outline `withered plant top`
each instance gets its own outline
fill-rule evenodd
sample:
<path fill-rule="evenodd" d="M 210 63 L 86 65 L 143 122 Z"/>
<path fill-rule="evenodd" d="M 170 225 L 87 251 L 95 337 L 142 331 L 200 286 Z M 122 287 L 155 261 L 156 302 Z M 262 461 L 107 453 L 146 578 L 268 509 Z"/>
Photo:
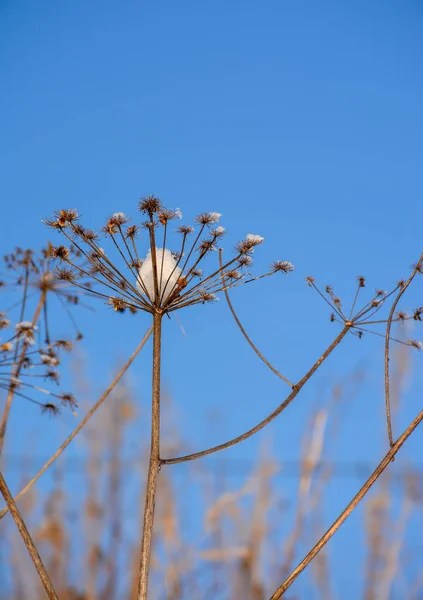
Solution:
<path fill-rule="evenodd" d="M 286 261 L 273 263 L 268 272 L 258 277 L 252 277 L 248 271 L 255 247 L 263 242 L 263 237 L 250 233 L 234 247 L 235 255 L 222 266 L 203 274 L 202 268 L 205 258 L 217 249 L 226 229 L 218 224 L 221 214 L 214 212 L 201 213 L 194 220 L 195 226 L 180 225 L 176 230 L 179 240 L 177 250 L 168 249 L 169 222 L 182 218 L 180 209 L 170 210 L 164 207 L 160 199 L 154 196 L 147 196 L 139 201 L 139 210 L 146 220 L 138 224 L 131 224 L 131 219 L 121 212 L 114 213 L 100 230 L 101 234 L 111 240 L 116 253 L 112 259 L 99 244 L 100 233 L 82 226 L 76 210 L 58 210 L 51 219 L 45 220 L 45 224 L 61 233 L 83 258 L 83 262 L 75 260 L 68 247 L 63 245 L 53 248 L 52 255 L 64 264 L 57 269 L 57 277 L 85 291 L 104 298 L 115 311 L 122 312 L 128 309 L 134 313 L 141 310 L 151 313 L 170 313 L 180 308 L 215 301 L 217 293 L 278 272 L 288 273 L 293 270 L 292 264 Z M 148 241 L 148 252 L 139 252 L 138 242 L 143 240 L 143 233 Z M 94 290 L 87 286 L 82 280 L 88 276 L 95 284 Z"/>
<path fill-rule="evenodd" d="M 376 289 L 370 299 L 357 309 L 357 303 L 361 292 L 366 286 L 366 279 L 362 276 L 358 276 L 356 292 L 349 311 L 344 309 L 340 298 L 335 293 L 331 285 L 327 285 L 322 292 L 316 284 L 314 278 L 309 276 L 306 280 L 308 286 L 314 289 L 333 311 L 330 315 L 331 322 L 335 322 L 350 326 L 351 333 L 361 338 L 365 332 L 385 337 L 387 332 L 379 332 L 373 329 L 379 325 L 385 326 L 392 323 L 403 323 L 410 320 L 421 323 L 423 315 L 423 307 L 418 307 L 410 313 L 402 311 L 394 311 L 391 315 L 379 316 L 378 314 L 387 304 L 388 299 L 395 295 L 401 294 L 407 284 L 406 280 L 401 280 L 388 292 L 380 289 Z M 421 341 L 412 339 L 402 340 L 390 337 L 390 329 L 388 338 L 393 341 L 413 347 L 419 350 L 423 348 Z M 421 271 L 420 266 L 417 272 Z"/>
<path fill-rule="evenodd" d="M 71 340 L 57 337 L 51 325 L 51 302 L 53 298 L 59 301 L 60 306 L 76 329 L 76 339 L 80 340 L 82 336 L 69 309 L 79 303 L 79 292 L 72 290 L 56 277 L 51 268 L 51 254 L 52 246 L 49 244 L 39 252 L 29 249 L 16 248 L 13 252 L 4 256 L 4 267 L 0 274 L 1 285 L 0 340 L 0 390 L 6 391 L 6 400 L 0 420 L 0 454 L 2 449 L 5 433 L 13 398 L 17 397 L 28 400 L 40 406 L 43 412 L 58 414 L 60 405 L 69 407 L 73 410 L 77 405 L 72 394 L 60 392 L 60 365 L 63 351 L 70 351 L 74 345 Z M 48 397 L 47 401 L 41 400 L 39 396 Z M 76 255 L 78 251 L 73 249 L 71 254 Z"/>

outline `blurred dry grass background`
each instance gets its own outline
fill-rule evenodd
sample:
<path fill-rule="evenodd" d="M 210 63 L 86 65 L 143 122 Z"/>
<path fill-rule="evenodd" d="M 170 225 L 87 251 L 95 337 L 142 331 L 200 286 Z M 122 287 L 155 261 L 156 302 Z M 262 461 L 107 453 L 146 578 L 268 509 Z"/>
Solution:
<path fill-rule="evenodd" d="M 160 477 L 154 539 L 150 592 L 152 600 L 267 600 L 274 589 L 292 570 L 327 526 L 325 491 L 337 476 L 336 449 L 340 420 L 362 384 L 360 374 L 352 373 L 350 380 L 326 390 L 305 428 L 299 453 L 295 494 L 284 483 L 284 462 L 272 453 L 271 440 L 261 451 L 255 462 L 237 478 L 231 477 L 231 465 L 221 454 L 218 461 L 197 461 L 176 469 L 164 466 Z M 139 532 L 142 510 L 148 440 L 147 434 L 145 455 L 129 456 L 123 441 L 135 424 L 139 429 L 143 416 L 137 408 L 130 387 L 123 382 L 82 433 L 83 455 L 75 459 L 64 454 L 51 469 L 49 485 L 37 485 L 20 502 L 22 513 L 38 547 L 61 600 L 131 600 L 136 594 Z M 419 561 L 418 541 L 410 534 L 415 518 L 422 519 L 423 483 L 420 474 L 411 468 L 398 471 L 394 462 L 364 501 L 360 525 L 366 545 L 362 571 L 355 574 L 362 582 L 362 600 L 418 599 L 423 597 L 423 578 L 416 576 L 414 565 Z M 2 600 L 40 600 L 46 597 L 34 568 L 11 518 L 8 514 L 1 522 Z M 348 589 L 342 587 L 343 575 L 328 543 L 285 597 L 291 600 L 352 598 Z M 397 399 L 401 393 L 401 382 L 409 369 L 407 348 L 401 349 L 395 377 Z M 172 439 L 172 432 L 164 432 L 164 455 L 174 455 L 188 450 L 183 439 Z M 18 469 L 23 484 L 30 476 L 31 462 L 29 457 L 21 463 L 9 461 L 9 468 Z M 172 414 L 172 400 L 166 395 L 164 410 Z M 346 570 L 353 551 L 344 548 Z M 81 394 L 88 396 L 88 384 L 81 384 Z"/>

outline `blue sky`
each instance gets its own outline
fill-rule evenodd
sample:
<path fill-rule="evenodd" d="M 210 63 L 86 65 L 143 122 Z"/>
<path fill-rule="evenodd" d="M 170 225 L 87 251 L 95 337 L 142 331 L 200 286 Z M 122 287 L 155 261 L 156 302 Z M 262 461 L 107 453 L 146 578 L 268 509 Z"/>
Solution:
<path fill-rule="evenodd" d="M 3 0 L 0 9 L 0 45 L 2 93 L 0 97 L 0 190 L 4 223 L 0 243 L 3 254 L 18 246 L 39 247 L 52 238 L 40 220 L 62 206 L 79 208 L 85 224 L 98 229 L 113 211 L 122 211 L 137 218 L 137 198 L 155 192 L 169 207 L 180 207 L 187 223 L 200 211 L 219 211 L 229 235 L 223 246 L 229 252 L 235 242 L 249 232 L 264 235 L 265 243 L 256 251 L 255 272 L 263 272 L 274 259 L 290 260 L 297 269 L 290 277 L 275 277 L 233 292 L 232 299 L 248 332 L 266 356 L 291 379 L 299 379 L 339 331 L 328 319 L 328 309 L 303 281 L 310 273 L 323 285 L 331 283 L 347 304 L 355 292 L 355 276 L 366 274 L 369 294 L 374 288 L 388 289 L 404 276 L 421 252 L 422 142 L 423 137 L 422 6 L 418 1 L 390 2 L 281 1 L 147 2 L 32 2 Z M 241 338 L 222 299 L 220 304 L 179 312 L 186 338 L 176 320 L 169 321 L 164 340 L 164 383 L 173 396 L 179 421 L 194 449 L 216 443 L 243 432 L 274 409 L 287 392 L 278 380 L 260 364 Z M 322 390 L 360 367 L 367 372 L 366 388 L 345 412 L 336 459 L 378 462 L 384 447 L 382 342 L 372 335 L 360 340 L 348 338 L 291 408 L 258 438 L 228 452 L 229 459 L 254 457 L 261 442 L 271 436 L 280 461 L 297 457 L 300 435 Z M 148 325 L 147 316 L 120 317 L 98 303 L 95 314 L 80 311 L 78 318 L 85 335 L 82 351 L 100 390 L 115 363 L 130 353 Z M 396 431 L 419 411 L 421 357 L 414 356 L 415 369 L 404 398 L 404 412 Z M 328 518 L 337 514 L 360 481 L 347 485 L 341 481 L 330 497 Z M 138 362 L 131 378 L 145 400 L 149 390 L 148 349 Z M 24 432 L 52 427 L 25 406 Z M 23 411 L 15 407 L 10 430 L 18 441 L 8 449 L 19 453 Z M 402 304 L 408 309 L 421 304 L 422 284 L 418 279 Z M 61 436 L 55 433 L 40 440 L 40 457 L 55 449 Z M 412 460 L 421 444 L 420 431 L 405 451 Z M 74 425 L 73 417 L 64 417 L 59 432 Z M 210 414 L 220 418 L 218 430 L 209 428 Z M 420 338 L 419 331 L 409 331 L 410 337 Z"/>

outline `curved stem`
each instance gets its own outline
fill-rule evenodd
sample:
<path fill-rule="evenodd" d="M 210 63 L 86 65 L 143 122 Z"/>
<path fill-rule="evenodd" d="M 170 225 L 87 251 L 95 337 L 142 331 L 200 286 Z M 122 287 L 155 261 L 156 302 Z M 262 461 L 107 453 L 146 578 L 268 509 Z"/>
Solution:
<path fill-rule="evenodd" d="M 0 473 L 0 491 L 2 494 L 25 544 L 40 578 L 49 599 L 52 600 L 59 600 L 49 576 L 38 552 L 19 511 L 1 472 Z"/>
<path fill-rule="evenodd" d="M 149 466 L 146 489 L 143 529 L 141 545 L 140 561 L 138 575 L 138 585 L 137 600 L 146 600 L 148 591 L 149 570 L 151 554 L 155 506 L 155 500 L 157 485 L 157 480 L 161 465 L 160 452 L 160 379 L 161 357 L 161 341 L 162 313 L 156 311 L 153 316 L 153 355 L 152 390 L 152 407 L 151 440 Z"/>
<path fill-rule="evenodd" d="M 269 600 L 279 600 L 285 592 L 324 546 L 348 517 L 354 509 L 367 493 L 389 464 L 410 435 L 423 420 L 423 409 L 394 444 L 360 490 L 336 520 L 317 543 L 280 587 L 273 593 Z"/>
<path fill-rule="evenodd" d="M 61 454 L 79 432 L 93 415 L 109 395 L 126 372 L 151 335 L 153 329 L 151 326 L 144 336 L 142 340 L 126 363 L 121 369 L 112 382 L 78 425 L 63 443 L 38 472 L 25 486 L 18 494 L 14 500 L 17 502 L 21 497 L 25 495 L 51 465 Z M 0 512 L 0 520 L 8 511 L 7 507 Z"/>
<path fill-rule="evenodd" d="M 390 385 L 389 360 L 390 362 L 389 353 L 390 335 L 394 312 L 400 299 L 416 275 L 421 269 L 423 261 L 423 253 L 419 259 L 410 276 L 398 293 L 391 307 L 388 318 L 387 323 L 385 337 L 384 369 L 385 393 L 385 401 L 388 435 L 389 443 L 392 448 L 393 445 L 393 439 L 391 417 Z"/>
<path fill-rule="evenodd" d="M 250 338 L 247 333 L 240 321 L 237 315 L 230 299 L 227 286 L 225 287 L 223 289 L 228 306 L 235 320 L 235 321 L 246 340 L 253 350 L 272 372 L 286 383 L 292 388 L 295 386 L 273 366 L 264 356 L 255 345 Z M 222 249 L 219 249 L 219 263 L 222 270 L 223 268 L 222 253 Z M 224 286 L 225 286 L 225 279 L 222 271 L 222 281 Z"/>
<path fill-rule="evenodd" d="M 266 418 L 254 427 L 243 434 L 227 442 L 199 452 L 181 457 L 162 459 L 160 464 L 174 464 L 194 460 L 204 456 L 209 455 L 235 445 L 247 439 L 262 429 L 282 412 L 294 399 L 305 384 L 312 376 L 318 368 L 326 359 L 346 335 L 350 329 L 352 325 L 346 325 L 337 337 L 301 380 L 294 386 L 292 391 L 282 404 Z"/>

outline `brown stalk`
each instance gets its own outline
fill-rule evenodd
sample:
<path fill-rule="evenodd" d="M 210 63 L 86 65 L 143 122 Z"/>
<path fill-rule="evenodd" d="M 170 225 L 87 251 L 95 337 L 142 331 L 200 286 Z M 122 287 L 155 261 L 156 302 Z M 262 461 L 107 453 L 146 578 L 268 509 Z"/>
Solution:
<path fill-rule="evenodd" d="M 150 327 L 137 347 L 125 365 L 121 369 L 112 382 L 89 411 L 79 424 L 57 450 L 44 465 L 40 470 L 26 485 L 19 493 L 14 500 L 17 501 L 28 491 L 60 455 L 84 426 L 109 395 L 114 388 L 133 362 L 138 354 L 144 346 L 153 331 L 153 327 Z M 0 511 L 0 520 L 10 510 L 6 508 Z"/>
<path fill-rule="evenodd" d="M 14 500 L 1 472 L 0 473 L 0 490 L 3 496 L 25 544 L 43 585 L 49 599 L 52 600 L 59 600 L 52 583 L 30 535 Z"/>
<path fill-rule="evenodd" d="M 161 467 L 160 450 L 160 382 L 162 313 L 156 310 L 153 315 L 153 357 L 152 380 L 152 404 L 151 441 L 148 474 L 146 488 L 143 528 L 138 576 L 138 583 L 137 600 L 147 600 L 150 560 L 151 556 L 152 538 L 154 521 L 155 501 L 158 475 Z M 157 284 L 157 273 L 154 280 Z"/>
<path fill-rule="evenodd" d="M 300 574 L 314 558 L 344 522 L 367 493 L 371 487 L 381 475 L 408 438 L 421 422 L 423 419 L 423 409 L 397 440 L 356 495 L 347 506 L 322 537 L 283 583 L 272 595 L 269 600 L 279 600 Z"/>
<path fill-rule="evenodd" d="M 12 383 L 9 388 L 0 426 L 0 455 L 1 455 L 3 447 L 7 424 L 11 407 L 15 393 L 15 387 Z M 24 339 L 22 350 L 13 375 L 18 379 L 23 364 L 28 346 L 29 345 L 27 339 Z M 44 290 L 41 295 L 32 320 L 32 325 L 35 325 L 39 317 L 46 299 L 46 293 Z"/>
<path fill-rule="evenodd" d="M 423 262 L 423 255 L 422 253 L 410 276 L 400 290 L 395 298 L 390 310 L 387 322 L 385 337 L 385 349 L 384 358 L 385 362 L 384 369 L 385 391 L 385 397 L 386 413 L 389 443 L 392 448 L 393 445 L 393 439 L 391 417 L 390 385 L 389 364 L 390 359 L 389 356 L 390 334 L 393 317 L 396 307 L 400 299 L 418 272 L 420 272 Z"/>
<path fill-rule="evenodd" d="M 247 439 L 263 428 L 280 414 L 295 398 L 301 389 L 312 376 L 319 367 L 328 357 L 345 336 L 351 328 L 351 323 L 345 325 L 340 333 L 323 354 L 314 364 L 299 382 L 293 386 L 293 390 L 285 400 L 271 414 L 258 424 L 243 434 L 227 442 L 202 451 L 185 456 L 165 459 L 161 459 L 161 464 L 175 464 L 194 460 L 204 456 L 212 454 L 235 445 Z"/>

